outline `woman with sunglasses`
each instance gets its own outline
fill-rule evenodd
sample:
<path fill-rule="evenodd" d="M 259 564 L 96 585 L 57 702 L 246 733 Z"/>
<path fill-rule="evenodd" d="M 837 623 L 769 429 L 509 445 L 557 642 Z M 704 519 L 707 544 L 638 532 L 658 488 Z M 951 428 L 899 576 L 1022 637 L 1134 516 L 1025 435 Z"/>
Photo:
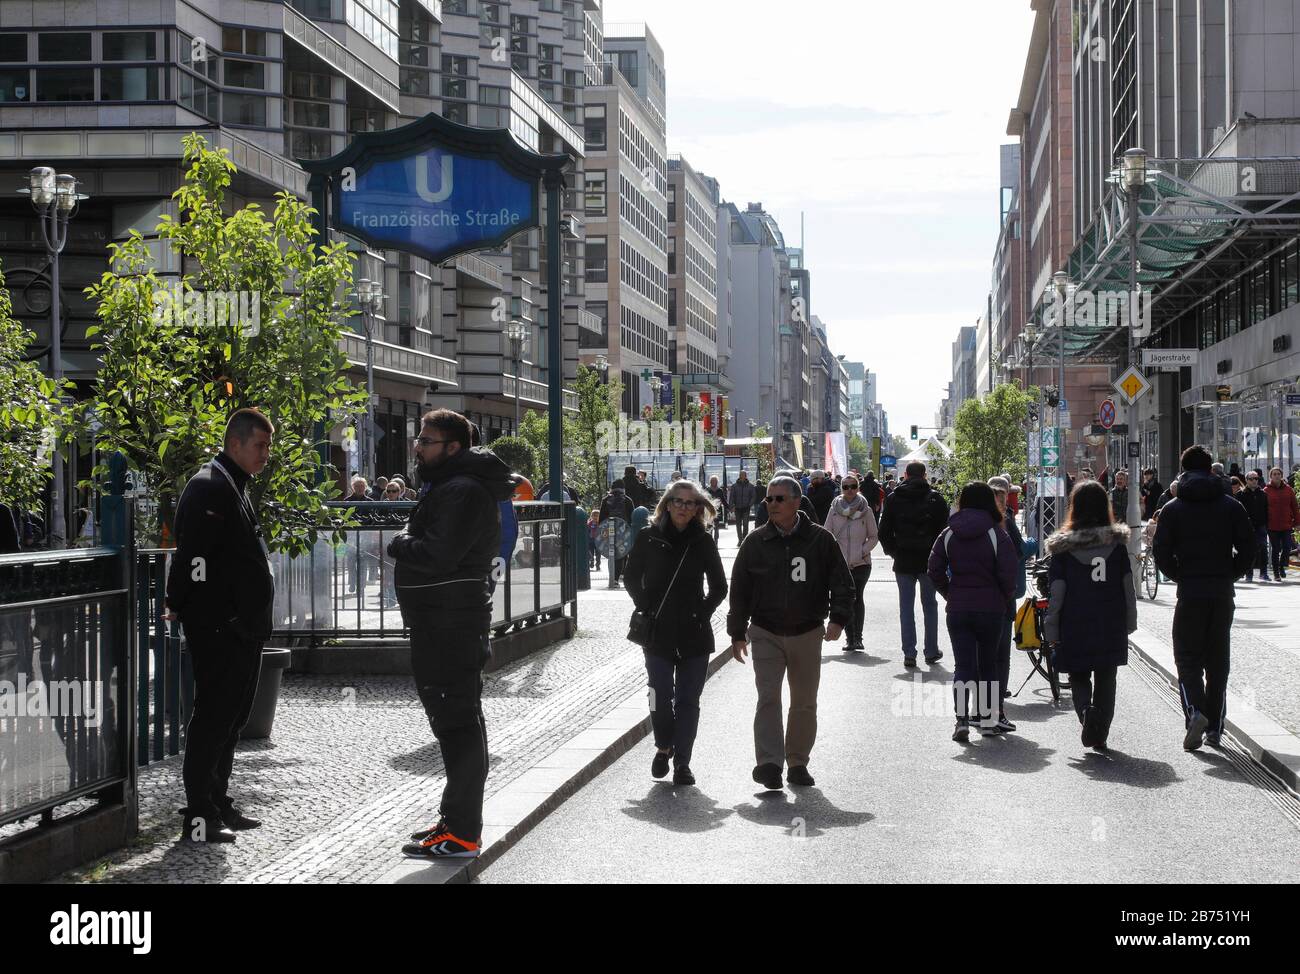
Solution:
<path fill-rule="evenodd" d="M 842 493 L 832 501 L 824 525 L 835 536 L 853 577 L 855 593 L 854 614 L 848 628 L 844 651 L 864 651 L 863 634 L 865 612 L 864 591 L 871 572 L 871 551 L 879 541 L 875 514 L 867 500 L 861 493 L 859 479 L 850 473 L 841 482 Z"/>
<path fill-rule="evenodd" d="M 637 610 L 656 617 L 650 646 L 643 647 L 650 691 L 651 717 L 657 751 L 651 764 L 652 777 L 664 778 L 672 760 L 674 768 L 673 785 L 694 785 L 690 763 L 699 720 L 699 701 L 707 674 L 708 661 L 714 650 L 711 616 L 727 595 L 727 579 L 710 529 L 716 511 L 708 494 L 693 480 L 680 479 L 672 482 L 661 497 L 650 524 L 637 535 L 627 560 L 624 582 Z"/>

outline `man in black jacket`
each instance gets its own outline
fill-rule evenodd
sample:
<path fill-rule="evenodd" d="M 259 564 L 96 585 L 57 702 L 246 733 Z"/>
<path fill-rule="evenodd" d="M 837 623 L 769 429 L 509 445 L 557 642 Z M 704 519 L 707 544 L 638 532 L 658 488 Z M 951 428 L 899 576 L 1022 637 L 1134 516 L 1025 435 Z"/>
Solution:
<path fill-rule="evenodd" d="M 752 643 L 758 702 L 754 726 L 756 763 L 752 779 L 772 790 L 780 789 L 782 764 L 788 765 L 787 779 L 791 785 L 811 786 L 814 782 L 807 769 L 817 729 L 816 707 L 821 665 L 821 641 L 837 642 L 852 614 L 855 589 L 851 575 L 835 536 L 797 509 L 802 489 L 792 477 L 778 476 L 767 485 L 768 525 L 754 531 L 741 546 L 732 572 L 727 630 L 731 637 L 733 658 L 743 663 L 748 643 Z M 790 690 L 788 727 L 782 728 L 782 685 L 788 670 Z M 830 625 L 823 627 L 829 612 Z"/>
<path fill-rule="evenodd" d="M 839 492 L 834 482 L 829 479 L 823 471 L 817 470 L 812 473 L 809 491 L 807 496 L 815 513 L 815 524 L 824 525 L 831 506 Z"/>
<path fill-rule="evenodd" d="M 743 469 L 738 472 L 737 480 L 730 486 L 729 501 L 729 506 L 735 512 L 738 541 L 743 542 L 749 532 L 753 507 L 758 497 L 755 486 L 748 478 L 747 472 Z"/>
<path fill-rule="evenodd" d="M 609 492 L 602 501 L 599 510 L 599 523 L 602 527 L 609 522 L 613 522 L 613 526 L 610 530 L 620 532 L 626 536 L 629 530 L 635 505 L 626 492 L 624 481 L 615 479 Z M 617 587 L 626 563 L 626 551 L 619 555 L 616 547 L 614 551 L 607 551 L 610 589 Z"/>
<path fill-rule="evenodd" d="M 1244 507 L 1224 491 L 1221 479 L 1211 472 L 1211 455 L 1199 444 L 1184 450 L 1177 496 L 1162 508 L 1153 544 L 1155 561 L 1160 571 L 1178 584 L 1172 635 L 1186 726 L 1184 748 L 1196 751 L 1206 736 L 1211 746 L 1218 746 L 1223 729 L 1230 664 L 1230 632 L 1235 608 L 1233 582 L 1249 570 L 1255 555 L 1255 535 Z"/>
<path fill-rule="evenodd" d="M 934 664 L 943 658 L 938 646 L 938 624 L 936 592 L 927 572 L 928 559 L 935 540 L 947 525 L 949 513 L 947 504 L 942 495 L 927 483 L 925 464 L 915 460 L 906 467 L 904 480 L 886 500 L 879 530 L 879 537 L 883 550 L 892 558 L 899 599 L 902 647 L 905 667 L 916 667 L 916 627 L 914 613 L 916 590 L 920 589 L 924 626 L 924 655 L 927 663 Z"/>
<path fill-rule="evenodd" d="M 1262 581 L 1269 581 L 1268 536 L 1268 501 L 1260 473 L 1253 471 L 1245 475 L 1245 488 L 1237 497 L 1249 516 L 1256 540 L 1256 556 L 1251 569 L 1247 572 L 1246 581 L 1253 582 L 1255 569 L 1259 570 Z"/>
<path fill-rule="evenodd" d="M 507 465 L 488 450 L 471 448 L 470 424 L 463 415 L 444 408 L 426 413 L 415 445 L 421 481 L 428 486 L 404 530 L 389 541 L 388 554 L 394 559 L 396 591 L 403 618 L 411 633 L 411 660 L 418 693 L 442 752 L 446 778 L 436 825 L 414 833 L 402 852 L 409 857 L 424 859 L 473 858 L 480 852 L 483 797 L 489 761 L 481 699 L 483 667 L 490 657 L 489 633 L 492 610 L 492 573 L 501 569 L 499 502 L 511 497 L 515 486 Z"/>
<path fill-rule="evenodd" d="M 205 842 L 232 842 L 236 831 L 258 827 L 260 822 L 239 812 L 228 793 L 238 735 L 249 719 L 259 679 L 263 644 L 271 633 L 274 584 L 268 551 L 246 486 L 268 464 L 274 427 L 259 410 L 242 408 L 228 420 L 223 450 L 190 479 L 177 504 L 174 527 L 176 547 L 168 574 L 166 600 L 168 620 L 179 618 L 184 631 L 195 682 L 194 704 L 186 735 L 183 775 L 187 801 L 182 840 Z"/>
<path fill-rule="evenodd" d="M 1156 477 L 1156 472 L 1152 467 L 1142 471 L 1142 481 L 1140 487 L 1140 495 L 1142 507 L 1142 516 L 1144 520 L 1150 520 L 1157 508 L 1157 504 L 1162 494 L 1164 489 Z"/>

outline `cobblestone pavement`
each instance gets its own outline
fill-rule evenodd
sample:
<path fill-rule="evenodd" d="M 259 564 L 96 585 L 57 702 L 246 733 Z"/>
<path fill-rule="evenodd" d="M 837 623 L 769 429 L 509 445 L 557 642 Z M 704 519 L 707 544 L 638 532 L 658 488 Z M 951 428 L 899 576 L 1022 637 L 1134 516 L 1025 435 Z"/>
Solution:
<path fill-rule="evenodd" d="M 1257 709 L 1271 717 L 1293 734 L 1300 734 L 1300 695 L 1295 691 L 1300 685 L 1300 578 L 1294 570 L 1286 581 L 1279 583 L 1236 583 L 1236 608 L 1232 632 L 1230 688 L 1241 694 Z M 1155 602 L 1144 599 L 1139 601 L 1139 625 L 1146 631 L 1172 647 L 1172 624 L 1175 601 L 1175 585 L 1161 583 Z"/>
<path fill-rule="evenodd" d="M 263 819 L 263 828 L 242 834 L 237 844 L 199 847 L 176 842 L 184 800 L 180 757 L 148 766 L 140 772 L 140 835 L 133 846 L 100 863 L 66 874 L 63 880 L 124 883 L 305 882 L 370 882 L 387 872 L 400 857 L 398 848 L 409 832 L 432 821 L 443 782 L 442 758 L 409 677 L 332 677 L 289 674 L 284 679 L 271 740 L 242 743 L 236 757 L 232 792 L 244 812 Z M 484 677 L 483 695 L 491 760 L 488 797 L 645 686 L 642 652 L 624 638 L 632 604 L 623 589 L 608 589 L 606 573 L 593 573 L 591 590 L 580 595 L 577 636 Z M 735 531 L 723 535 L 722 552 L 728 568 L 736 550 Z M 715 615 L 714 630 L 721 632 L 725 606 Z"/>

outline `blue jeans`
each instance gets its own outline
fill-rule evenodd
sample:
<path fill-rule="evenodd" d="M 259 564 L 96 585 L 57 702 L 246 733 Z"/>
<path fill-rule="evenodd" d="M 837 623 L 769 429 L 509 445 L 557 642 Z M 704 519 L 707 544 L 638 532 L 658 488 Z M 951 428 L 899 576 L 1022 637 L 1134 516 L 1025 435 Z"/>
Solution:
<path fill-rule="evenodd" d="M 927 573 L 913 574 L 895 572 L 895 579 L 898 587 L 902 645 L 905 658 L 915 658 L 917 638 L 914 611 L 916 590 L 919 583 L 924 623 L 924 654 L 927 659 L 940 655 L 937 640 L 937 607 L 936 594 L 933 583 Z"/>
<path fill-rule="evenodd" d="M 672 747 L 674 752 L 674 766 L 689 765 L 699 722 L 699 700 L 706 680 L 709 655 L 703 654 L 679 660 L 668 659 L 646 652 L 645 658 L 649 687 L 651 691 L 651 717 L 655 743 L 658 748 Z"/>
<path fill-rule="evenodd" d="M 999 642 L 1004 626 L 1003 612 L 951 611 L 947 612 L 947 626 L 954 654 L 954 692 L 957 717 L 974 716 L 967 693 L 973 689 L 977 690 L 975 703 L 980 719 L 996 717 L 1001 709 L 1001 683 L 999 679 Z"/>

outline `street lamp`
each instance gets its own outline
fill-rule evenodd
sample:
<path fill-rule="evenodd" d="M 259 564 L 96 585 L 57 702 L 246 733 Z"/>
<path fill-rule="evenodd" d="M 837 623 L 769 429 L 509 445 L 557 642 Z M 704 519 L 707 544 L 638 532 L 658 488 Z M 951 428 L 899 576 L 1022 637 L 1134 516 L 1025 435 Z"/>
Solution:
<path fill-rule="evenodd" d="M 596 367 L 602 374 L 602 381 L 607 383 L 608 377 L 609 363 L 608 356 L 603 352 L 597 354 L 594 358 L 594 363 Z"/>
<path fill-rule="evenodd" d="M 1147 155 L 1143 149 L 1135 147 L 1125 151 L 1120 162 L 1122 184 L 1127 193 L 1129 223 L 1128 230 L 1130 258 L 1129 265 L 1129 337 L 1123 346 L 1125 369 L 1138 363 L 1140 342 L 1136 319 L 1139 312 L 1138 253 L 1140 212 L 1139 201 L 1148 180 Z M 1139 528 L 1141 521 L 1138 493 L 1140 479 L 1135 458 L 1125 456 L 1129 469 L 1129 481 L 1126 520 L 1130 528 L 1129 551 L 1135 575 L 1141 575 L 1136 567 L 1139 563 L 1141 542 Z M 1138 410 L 1136 401 L 1128 410 L 1129 438 L 1139 437 Z M 1140 579 L 1135 577 L 1132 583 L 1140 590 Z"/>
<path fill-rule="evenodd" d="M 28 195 L 37 214 L 42 236 L 51 265 L 52 300 L 51 305 L 51 374 L 62 403 L 63 398 L 62 323 L 60 268 L 60 255 L 66 244 L 69 223 L 80 201 L 90 198 L 77 192 L 78 179 L 68 174 L 56 174 L 51 167 L 41 166 L 30 170 L 27 186 L 20 189 L 19 194 Z M 51 547 L 59 547 L 66 538 L 66 512 L 64 508 L 63 459 L 61 449 L 55 444 L 52 459 L 53 475 L 51 512 L 49 518 Z"/>
<path fill-rule="evenodd" d="M 384 310 L 384 297 L 382 283 L 364 278 L 356 282 L 356 291 L 366 338 L 366 366 L 367 418 L 365 433 L 365 467 L 368 478 L 373 483 L 375 477 L 374 420 L 375 393 L 374 388 L 373 316 L 379 315 Z"/>
<path fill-rule="evenodd" d="M 652 417 L 654 410 L 658 408 L 660 404 L 660 392 L 663 386 L 663 381 L 658 374 L 653 374 L 648 381 L 652 394 Z"/>
<path fill-rule="evenodd" d="M 528 341 L 528 328 L 522 320 L 515 318 L 508 323 L 506 330 L 506 336 L 510 344 L 514 362 L 515 374 L 515 435 L 518 435 L 520 420 L 520 408 L 521 380 L 520 373 L 522 356 Z"/>

